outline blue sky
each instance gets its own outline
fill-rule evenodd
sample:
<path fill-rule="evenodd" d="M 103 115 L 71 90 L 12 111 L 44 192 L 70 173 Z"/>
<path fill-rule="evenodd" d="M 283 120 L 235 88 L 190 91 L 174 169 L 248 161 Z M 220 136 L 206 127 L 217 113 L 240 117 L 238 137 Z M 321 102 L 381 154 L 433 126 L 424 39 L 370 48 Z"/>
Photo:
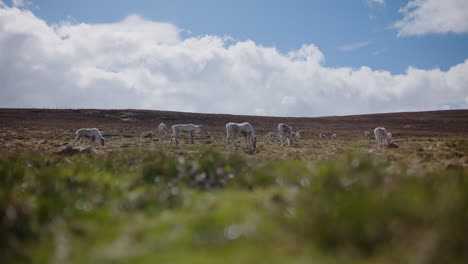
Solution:
<path fill-rule="evenodd" d="M 444 34 L 409 37 L 397 37 L 397 30 L 391 26 L 396 21 L 402 18 L 402 14 L 397 11 L 409 1 L 398 0 L 386 1 L 382 4 L 369 2 L 365 0 L 293 0 L 289 1 L 275 0 L 244 0 L 228 1 L 210 0 L 188 1 L 179 0 L 163 1 L 141 0 L 128 1 L 102 0 L 98 1 L 90 0 L 71 1 L 53 0 L 32 1 L 38 8 L 33 12 L 49 23 L 56 23 L 70 18 L 78 22 L 95 23 L 107 23 L 119 21 L 130 14 L 139 14 L 151 20 L 170 22 L 185 30 L 194 36 L 207 35 L 230 36 L 237 40 L 252 40 L 262 46 L 273 46 L 284 52 L 297 49 L 304 44 L 313 44 L 319 47 L 326 56 L 325 65 L 332 67 L 358 67 L 366 65 L 374 69 L 388 70 L 393 73 L 402 73 L 410 66 L 426 69 L 439 68 L 444 70 L 468 58 L 468 34 Z M 343 50 L 339 48 L 357 46 L 367 44 L 366 46 L 350 50 Z"/>
<path fill-rule="evenodd" d="M 215 113 L 291 116 L 318 116 L 468 108 L 468 0 L 355 0 L 227 1 L 204 0 L 194 1 L 152 1 L 148 0 L 118 1 L 0 0 L 0 50 L 8 52 L 0 52 L 0 107 L 93 108 L 130 108 Z"/>

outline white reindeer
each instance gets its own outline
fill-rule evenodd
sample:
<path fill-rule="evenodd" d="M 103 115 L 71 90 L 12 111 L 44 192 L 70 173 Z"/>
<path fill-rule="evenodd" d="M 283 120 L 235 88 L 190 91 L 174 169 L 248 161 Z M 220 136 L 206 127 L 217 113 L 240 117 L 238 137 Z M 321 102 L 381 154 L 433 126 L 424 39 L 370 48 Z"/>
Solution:
<path fill-rule="evenodd" d="M 80 139 L 80 142 L 81 144 L 84 137 L 89 137 L 90 139 L 90 143 L 91 143 L 97 140 L 100 145 L 104 145 L 104 139 L 101 134 L 99 130 L 96 128 L 83 128 L 76 131 L 76 136 L 73 142 L 73 145 L 75 145 L 76 141 Z"/>
<path fill-rule="evenodd" d="M 331 139 L 333 140 L 331 141 L 336 141 L 337 137 L 337 135 L 336 134 L 332 134 Z"/>
<path fill-rule="evenodd" d="M 374 134 L 376 139 L 377 145 L 379 148 L 384 144 L 388 144 L 387 139 L 387 130 L 383 127 L 377 127 L 376 129 L 375 127 Z"/>
<path fill-rule="evenodd" d="M 226 147 L 228 147 L 229 140 L 230 141 L 231 141 L 233 145 L 234 149 L 237 149 L 235 142 L 236 137 L 240 135 L 244 137 L 247 148 L 248 149 L 252 148 L 255 149 L 256 147 L 256 137 L 254 131 L 254 130 L 251 124 L 247 122 L 241 123 L 235 123 L 231 122 L 227 124 L 226 125 L 226 134 L 227 132 L 226 141 Z"/>
<path fill-rule="evenodd" d="M 181 132 L 189 132 L 190 136 L 190 143 L 194 144 L 193 137 L 193 133 L 200 133 L 203 126 L 202 125 L 184 124 L 178 124 L 172 126 L 172 130 L 173 132 L 170 139 L 170 143 L 172 143 L 173 139 L 175 140 L 176 144 L 178 144 L 177 135 Z"/>
<path fill-rule="evenodd" d="M 154 134 L 152 131 L 146 131 L 148 132 L 144 132 L 140 135 L 140 139 L 148 138 L 152 139 Z"/>
<path fill-rule="evenodd" d="M 160 136 L 160 139 L 163 140 L 165 139 L 165 135 L 168 133 L 168 129 L 166 125 L 164 123 L 160 123 L 158 127 L 158 132 Z"/>
<path fill-rule="evenodd" d="M 327 138 L 328 137 L 324 134 L 319 134 L 319 139 L 322 140 L 326 140 Z"/>
<path fill-rule="evenodd" d="M 269 132 L 265 137 L 266 141 L 269 142 L 273 141 L 274 139 L 279 138 L 279 133 L 277 132 Z"/>
<path fill-rule="evenodd" d="M 392 133 L 388 132 L 386 136 L 387 143 L 390 144 L 393 142 L 393 138 Z"/>
<path fill-rule="evenodd" d="M 370 140 L 371 138 L 371 133 L 369 131 L 365 131 L 364 134 L 367 140 Z"/>
<path fill-rule="evenodd" d="M 291 133 L 293 140 L 298 141 L 300 140 L 301 136 L 301 135 L 303 132 L 303 130 L 298 130 L 300 131 L 293 132 Z"/>
<path fill-rule="evenodd" d="M 280 146 L 283 146 L 285 138 L 286 138 L 289 148 L 292 144 L 294 139 L 292 133 L 293 133 L 291 127 L 283 123 L 279 123 L 281 124 L 278 124 L 278 131 L 280 139 Z"/>

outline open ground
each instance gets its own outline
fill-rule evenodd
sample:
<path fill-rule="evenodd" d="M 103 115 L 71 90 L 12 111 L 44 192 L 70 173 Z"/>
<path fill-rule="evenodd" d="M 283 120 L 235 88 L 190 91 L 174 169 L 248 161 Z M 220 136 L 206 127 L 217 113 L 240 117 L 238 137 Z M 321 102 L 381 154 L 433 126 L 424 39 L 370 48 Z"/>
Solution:
<path fill-rule="evenodd" d="M 108 142 L 104 147 L 92 146 L 103 151 L 117 151 L 127 148 L 147 146 L 156 149 L 174 148 L 157 139 L 157 127 L 161 121 L 169 127 L 174 124 L 200 124 L 204 126 L 201 134 L 196 135 L 196 144 L 212 145 L 216 148 L 223 146 L 226 135 L 225 124 L 229 122 L 250 122 L 254 128 L 261 147 L 264 135 L 271 131 L 277 131 L 277 125 L 282 122 L 292 126 L 294 130 L 304 130 L 301 142 L 293 148 L 298 151 L 305 151 L 322 142 L 318 141 L 318 134 L 323 133 L 330 135 L 336 133 L 339 141 L 368 143 L 364 140 L 364 131 L 371 131 L 378 126 L 382 126 L 391 132 L 397 142 L 414 137 L 435 139 L 462 138 L 468 134 L 468 110 L 381 114 L 311 118 L 269 117 L 189 113 L 141 110 L 94 110 L 88 109 L 76 110 L 16 109 L 0 109 L 0 148 L 6 151 L 16 150 L 57 150 L 72 142 L 76 130 L 87 127 L 98 127 Z M 145 131 L 152 131 L 156 133 L 156 138 L 149 142 L 142 142 L 138 136 Z M 198 148 L 182 144 L 175 149 L 180 150 Z M 372 146 L 373 144 L 365 144 L 366 149 Z M 336 144 L 337 147 L 344 144 Z"/>
<path fill-rule="evenodd" d="M 383 114 L 310 118 L 292 118 L 222 115 L 136 110 L 100 110 L 0 109 L 0 253 L 7 263 L 308 263 L 461 263 L 467 262 L 468 182 L 468 110 Z M 245 121 L 253 125 L 259 142 L 255 151 L 246 150 L 243 140 L 238 139 L 239 151 L 225 146 L 225 123 Z M 181 134 L 182 141 L 177 145 L 158 139 L 156 128 L 162 121 L 168 125 L 190 123 L 203 125 L 202 133 L 195 135 L 195 144 L 189 144 L 188 135 Z M 280 121 L 306 133 L 291 147 L 280 147 L 278 141 L 264 142 L 263 136 L 276 129 Z M 82 153 L 72 151 L 71 144 L 78 128 L 99 128 L 106 141 L 105 145 L 89 144 L 88 139 L 76 145 Z M 364 131 L 372 131 L 379 125 L 391 131 L 397 148 L 377 148 L 375 140 L 364 139 Z M 318 133 L 337 134 L 337 141 L 319 140 Z M 140 133 L 151 130 L 156 133 L 153 139 L 139 139 Z"/>

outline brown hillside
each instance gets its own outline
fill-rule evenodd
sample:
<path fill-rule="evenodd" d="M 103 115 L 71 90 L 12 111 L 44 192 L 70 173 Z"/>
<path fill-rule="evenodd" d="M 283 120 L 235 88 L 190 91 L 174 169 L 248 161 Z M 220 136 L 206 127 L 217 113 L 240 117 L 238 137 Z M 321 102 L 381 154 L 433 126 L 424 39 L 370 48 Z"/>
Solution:
<path fill-rule="evenodd" d="M 188 123 L 201 124 L 205 126 L 204 131 L 208 132 L 213 135 L 221 136 L 225 133 L 224 126 L 227 122 L 250 122 L 256 130 L 257 134 L 263 134 L 269 131 L 275 131 L 278 123 L 283 122 L 289 124 L 296 130 L 306 130 L 306 136 L 313 136 L 318 133 L 337 133 L 343 137 L 361 137 L 365 129 L 370 131 L 379 126 L 384 126 L 395 135 L 402 137 L 413 136 L 468 136 L 468 110 L 459 110 L 395 113 L 307 118 L 309 117 L 270 117 L 217 114 L 208 114 L 146 110 L 107 110 L 85 109 L 74 110 L 66 109 L 0 109 L 0 135 L 11 132 L 20 138 L 34 135 L 35 138 L 53 138 L 59 133 L 72 134 L 75 130 L 85 127 L 97 127 L 103 132 L 104 136 L 109 135 L 137 136 L 143 131 L 156 130 L 158 124 L 164 122 L 169 127 L 174 124 Z"/>

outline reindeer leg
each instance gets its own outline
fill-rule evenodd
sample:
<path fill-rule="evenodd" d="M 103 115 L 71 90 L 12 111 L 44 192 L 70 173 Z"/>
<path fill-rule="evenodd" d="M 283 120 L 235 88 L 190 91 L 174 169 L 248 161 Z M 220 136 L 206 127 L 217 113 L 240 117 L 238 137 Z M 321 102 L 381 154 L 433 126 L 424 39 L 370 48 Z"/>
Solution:
<path fill-rule="evenodd" d="M 231 141 L 233 145 L 235 150 L 237 150 L 238 149 L 235 143 L 235 138 L 231 138 Z"/>

